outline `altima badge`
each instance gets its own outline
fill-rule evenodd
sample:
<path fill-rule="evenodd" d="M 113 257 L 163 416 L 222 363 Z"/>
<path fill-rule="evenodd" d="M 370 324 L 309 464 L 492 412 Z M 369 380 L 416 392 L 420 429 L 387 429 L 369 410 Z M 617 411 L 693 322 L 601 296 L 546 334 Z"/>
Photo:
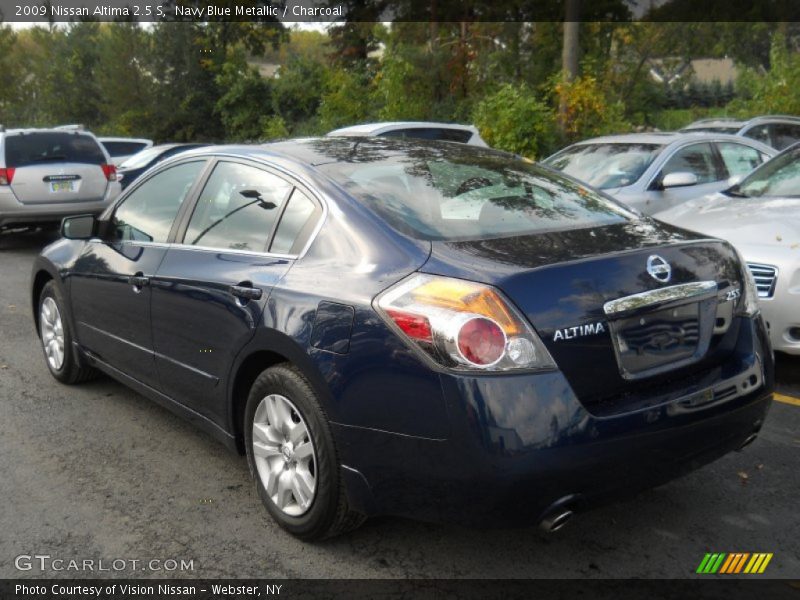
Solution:
<path fill-rule="evenodd" d="M 598 323 L 593 323 L 556 330 L 553 337 L 553 341 L 567 340 L 590 335 L 594 335 L 606 332 L 603 322 L 596 322 Z"/>
<path fill-rule="evenodd" d="M 647 272 L 655 279 L 660 282 L 668 282 L 671 277 L 671 267 L 669 263 L 659 255 L 650 255 L 647 260 Z"/>

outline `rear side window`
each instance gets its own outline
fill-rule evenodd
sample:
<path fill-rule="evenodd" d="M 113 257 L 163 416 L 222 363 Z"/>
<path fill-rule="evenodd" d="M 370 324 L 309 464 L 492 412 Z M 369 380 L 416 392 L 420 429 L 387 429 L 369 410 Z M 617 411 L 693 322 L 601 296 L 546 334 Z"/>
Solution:
<path fill-rule="evenodd" d="M 166 242 L 174 220 L 182 204 L 206 161 L 196 161 L 175 166 L 158 173 L 137 187 L 116 210 L 112 219 L 114 230 L 114 239 L 121 241 L 140 241 L 162 243 Z"/>
<path fill-rule="evenodd" d="M 295 189 L 282 216 L 270 248 L 270 252 L 282 254 L 287 254 L 299 252 L 298 246 L 305 242 L 310 234 L 310 230 L 316 222 L 316 216 L 322 211 L 308 196 L 298 189 Z"/>
<path fill-rule="evenodd" d="M 15 168 L 38 164 L 62 162 L 101 165 L 106 163 L 106 158 L 99 144 L 93 137 L 83 134 L 64 132 L 34 132 L 7 136 L 5 142 L 5 153 L 6 167 Z"/>
<path fill-rule="evenodd" d="M 688 172 L 696 175 L 698 184 L 710 183 L 725 178 L 722 174 L 717 172 L 716 162 L 711 144 L 707 143 L 689 145 L 677 150 L 664 166 L 662 170 L 662 176 L 672 173 L 683 172 Z"/>
<path fill-rule="evenodd" d="M 729 142 L 717 143 L 717 145 L 725 167 L 729 176 L 743 175 L 748 173 L 761 164 L 763 160 L 760 152 L 755 149 L 745 145 Z"/>
<path fill-rule="evenodd" d="M 383 137 L 406 138 L 456 142 L 463 143 L 467 143 L 472 137 L 472 132 L 466 130 L 447 128 L 406 128 L 384 132 L 378 136 Z"/>
<path fill-rule="evenodd" d="M 770 126 L 771 130 L 771 135 L 770 135 L 773 147 L 778 150 L 782 150 L 800 140 L 800 126 L 788 123 L 775 123 Z"/>
<path fill-rule="evenodd" d="M 279 177 L 257 167 L 230 162 L 219 162 L 204 188 L 191 217 L 184 239 L 185 244 L 224 249 L 264 252 L 266 246 L 282 207 L 293 186 Z"/>
<path fill-rule="evenodd" d="M 139 142 L 117 141 L 104 141 L 103 144 L 110 156 L 114 157 L 123 156 L 128 156 L 139 152 L 147 147 L 147 144 Z"/>

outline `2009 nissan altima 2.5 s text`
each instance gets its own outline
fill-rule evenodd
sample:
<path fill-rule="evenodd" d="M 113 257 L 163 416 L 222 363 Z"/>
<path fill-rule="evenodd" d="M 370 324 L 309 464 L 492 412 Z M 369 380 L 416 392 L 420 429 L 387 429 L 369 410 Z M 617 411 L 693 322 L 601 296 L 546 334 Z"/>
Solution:
<path fill-rule="evenodd" d="M 47 366 L 57 380 L 74 385 L 101 371 L 186 417 L 246 456 L 261 499 L 278 524 L 304 540 L 329 536 L 351 529 L 371 515 L 386 514 L 480 525 L 561 527 L 574 512 L 621 494 L 659 484 L 752 442 L 765 419 L 773 387 L 773 358 L 751 279 L 731 245 L 649 220 L 565 176 L 490 150 L 449 143 L 332 137 L 250 146 L 211 147 L 182 153 L 143 175 L 102 216 L 73 216 L 62 223 L 63 238 L 41 251 L 32 273 L 32 304 Z"/>

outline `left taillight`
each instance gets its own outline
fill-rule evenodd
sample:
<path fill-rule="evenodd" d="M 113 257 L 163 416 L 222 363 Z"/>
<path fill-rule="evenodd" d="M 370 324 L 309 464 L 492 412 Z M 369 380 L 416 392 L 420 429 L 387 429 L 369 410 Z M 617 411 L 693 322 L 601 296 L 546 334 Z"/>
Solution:
<path fill-rule="evenodd" d="M 439 366 L 460 371 L 542 370 L 555 368 L 554 361 L 533 329 L 501 293 L 491 286 L 464 280 L 425 274 L 415 274 L 385 291 L 374 300 L 375 308 L 388 324 L 414 347 Z"/>
<path fill-rule="evenodd" d="M 108 181 L 112 182 L 117 180 L 117 176 L 116 167 L 111 164 L 102 164 L 101 167 L 105 176 Z"/>
<path fill-rule="evenodd" d="M 15 172 L 15 168 L 0 168 L 0 185 L 11 185 Z"/>

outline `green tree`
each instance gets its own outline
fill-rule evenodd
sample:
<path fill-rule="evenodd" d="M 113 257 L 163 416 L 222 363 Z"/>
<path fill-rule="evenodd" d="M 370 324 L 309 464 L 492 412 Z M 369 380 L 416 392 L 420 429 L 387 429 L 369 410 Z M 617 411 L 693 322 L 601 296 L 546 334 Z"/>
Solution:
<path fill-rule="evenodd" d="M 534 159 L 545 157 L 555 149 L 557 137 L 556 122 L 556 114 L 553 108 L 538 98 L 527 85 L 504 84 L 495 92 L 478 103 L 473 114 L 474 123 L 479 129 L 483 138 L 493 147 Z"/>

